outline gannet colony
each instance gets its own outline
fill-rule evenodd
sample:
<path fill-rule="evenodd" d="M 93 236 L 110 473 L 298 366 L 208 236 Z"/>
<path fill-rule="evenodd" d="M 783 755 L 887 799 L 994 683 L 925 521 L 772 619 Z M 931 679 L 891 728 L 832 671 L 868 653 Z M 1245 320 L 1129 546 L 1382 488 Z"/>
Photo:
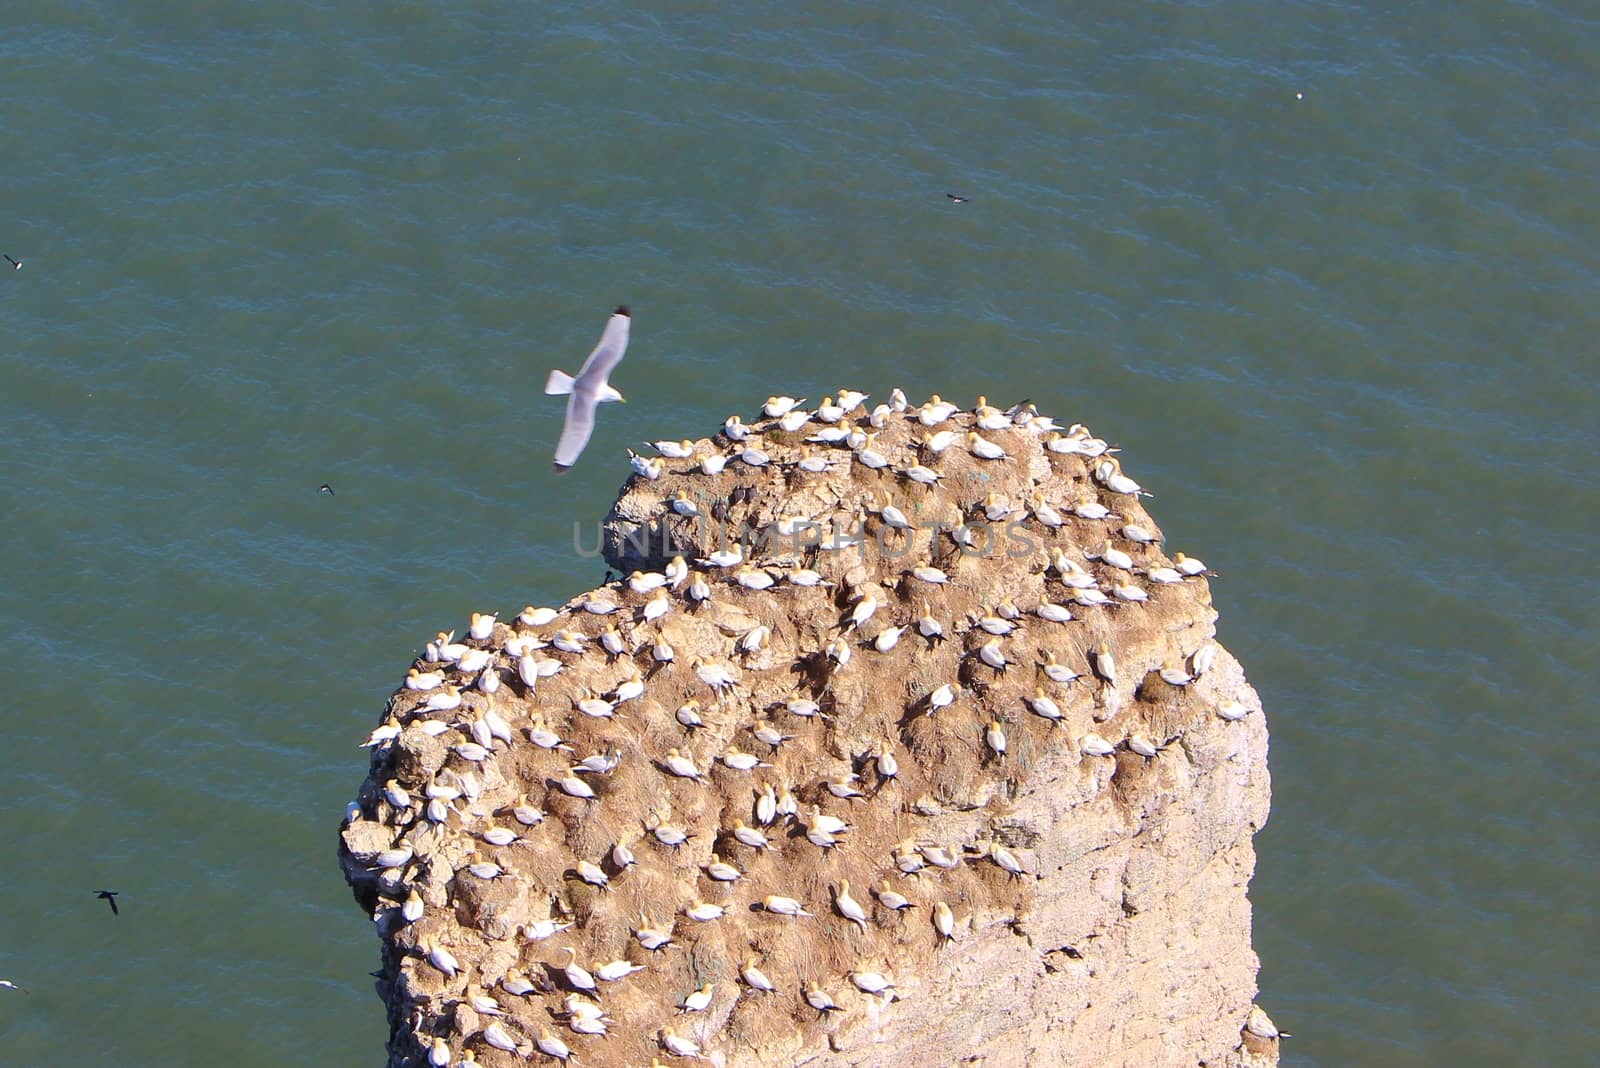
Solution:
<path fill-rule="evenodd" d="M 841 390 L 813 407 L 773 396 L 748 423 L 734 415 L 712 437 L 660 443 L 642 456 L 603 526 L 604 556 L 623 576 L 561 606 L 479 614 L 428 642 L 369 738 L 370 770 L 342 825 L 341 865 L 383 946 L 378 992 L 388 1009 L 390 1066 L 574 1063 L 595 1066 L 1274 1065 L 1280 1034 L 1257 1006 L 1247 887 L 1269 798 L 1264 717 L 1238 663 L 1216 642 L 1207 565 L 1167 546 L 1115 450 L 1082 426 L 1059 426 L 1030 406 L 910 404 L 897 389 L 884 404 Z"/>

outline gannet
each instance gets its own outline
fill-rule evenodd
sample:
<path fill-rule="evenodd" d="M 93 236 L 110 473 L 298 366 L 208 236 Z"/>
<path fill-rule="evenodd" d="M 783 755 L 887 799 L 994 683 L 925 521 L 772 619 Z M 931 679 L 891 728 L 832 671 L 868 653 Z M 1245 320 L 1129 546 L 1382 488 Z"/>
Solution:
<path fill-rule="evenodd" d="M 877 652 L 886 653 L 890 651 L 896 646 L 901 635 L 907 627 L 891 626 L 881 630 L 873 641 L 874 648 Z"/>
<path fill-rule="evenodd" d="M 753 813 L 758 823 L 764 826 L 770 826 L 775 820 L 777 816 L 777 799 L 773 786 L 769 783 L 764 785 L 762 791 L 758 794 Z"/>
<path fill-rule="evenodd" d="M 597 796 L 594 790 L 573 772 L 569 771 L 567 775 L 556 781 L 557 786 L 561 791 L 569 796 L 584 800 L 595 800 Z"/>
<path fill-rule="evenodd" d="M 1010 459 L 1009 454 L 999 445 L 981 437 L 976 431 L 969 431 L 966 437 L 969 449 L 972 455 L 984 460 L 993 460 Z"/>
<path fill-rule="evenodd" d="M 1077 499 L 1070 511 L 1077 517 L 1092 520 L 1099 520 L 1120 518 L 1092 496 L 1085 494 Z"/>
<path fill-rule="evenodd" d="M 942 901 L 937 901 L 933 907 L 932 919 L 936 930 L 943 940 L 947 942 L 954 940 L 954 918 L 948 904 Z"/>
<path fill-rule="evenodd" d="M 715 983 L 708 983 L 686 995 L 678 1007 L 679 1013 L 697 1013 L 705 1011 L 712 999 L 715 988 Z"/>
<path fill-rule="evenodd" d="M 865 795 L 852 784 L 860 777 L 854 772 L 843 774 L 831 780 L 826 780 L 824 784 L 829 793 L 836 797 L 843 799 L 861 798 Z"/>
<path fill-rule="evenodd" d="M 502 847 L 509 846 L 523 839 L 510 829 L 492 825 L 480 833 L 481 838 L 489 844 Z"/>
<path fill-rule="evenodd" d="M 1180 667 L 1169 664 L 1160 670 L 1159 675 L 1168 684 L 1177 687 L 1185 687 L 1195 681 L 1193 676 Z"/>
<path fill-rule="evenodd" d="M 460 971 L 459 963 L 450 951 L 442 946 L 436 945 L 430 945 L 424 950 L 426 958 L 435 968 L 452 978 Z"/>
<path fill-rule="evenodd" d="M 976 621 L 979 628 L 992 635 L 1003 636 L 1010 634 L 1016 629 L 1016 625 L 1007 619 L 996 614 L 982 617 Z"/>
<path fill-rule="evenodd" d="M 997 757 L 1003 758 L 1006 752 L 1007 742 L 1002 725 L 997 719 L 990 722 L 984 733 L 984 739 L 985 743 L 992 753 Z"/>
<path fill-rule="evenodd" d="M 463 742 L 452 747 L 454 753 L 464 760 L 474 763 L 480 763 L 488 759 L 490 752 L 488 748 L 477 742 Z"/>
<path fill-rule="evenodd" d="M 1116 679 L 1116 665 L 1114 656 L 1108 642 L 1102 640 L 1093 652 L 1092 660 L 1095 673 L 1106 682 L 1115 684 Z"/>
<path fill-rule="evenodd" d="M 734 442 L 742 441 L 750 434 L 750 429 L 736 413 L 726 418 L 723 427 L 724 435 Z"/>
<path fill-rule="evenodd" d="M 460 691 L 455 685 L 447 683 L 441 691 L 431 693 L 418 710 L 423 712 L 438 711 L 450 711 L 460 707 L 464 701 Z"/>
<path fill-rule="evenodd" d="M 851 922 L 856 924 L 860 930 L 865 931 L 867 927 L 867 916 L 866 911 L 860 903 L 850 895 L 848 880 L 841 880 L 834 892 L 834 898 L 835 906 L 840 915 Z"/>
<path fill-rule="evenodd" d="M 764 910 L 770 913 L 794 918 L 803 917 L 810 917 L 814 914 L 808 913 L 797 899 L 780 895 L 768 895 L 763 898 L 761 903 Z"/>
<path fill-rule="evenodd" d="M 683 829 L 674 825 L 659 822 L 648 828 L 653 837 L 662 844 L 672 848 L 676 848 L 684 844 L 692 837 Z"/>
<path fill-rule="evenodd" d="M 519 622 L 526 626 L 534 627 L 546 625 L 554 620 L 559 614 L 556 610 L 545 607 L 537 607 L 530 605 L 525 607 L 518 617 Z"/>
<path fill-rule="evenodd" d="M 756 958 L 752 956 L 747 958 L 741 970 L 740 974 L 745 983 L 755 990 L 768 993 L 775 992 L 777 988 L 759 967 Z"/>
<path fill-rule="evenodd" d="M 1037 687 L 1033 697 L 1027 700 L 1030 710 L 1049 721 L 1054 725 L 1059 725 L 1063 718 L 1063 713 L 1058 704 L 1050 697 L 1046 695 L 1042 687 Z"/>
<path fill-rule="evenodd" d="M 642 477 L 648 480 L 658 480 L 665 472 L 665 465 L 663 459 L 645 457 L 635 453 L 630 448 L 627 452 L 633 470 Z"/>
<path fill-rule="evenodd" d="M 913 481 L 926 485 L 932 485 L 938 482 L 941 477 L 939 473 L 925 466 L 918 464 L 899 472 Z"/>
<path fill-rule="evenodd" d="M 759 741 L 770 746 L 773 752 L 777 751 L 784 742 L 791 740 L 796 736 L 783 734 L 776 726 L 764 719 L 758 719 L 754 725 L 752 732 L 753 736 Z"/>
<path fill-rule="evenodd" d="M 687 917 L 698 922 L 709 922 L 714 921 L 722 917 L 726 910 L 722 906 L 712 903 L 697 900 L 684 909 L 684 913 Z"/>
<path fill-rule="evenodd" d="M 903 413 L 908 409 L 909 405 L 904 391 L 899 387 L 895 387 L 891 390 L 890 397 L 890 406 L 893 411 L 898 414 Z"/>
<path fill-rule="evenodd" d="M 1140 544 L 1155 544 L 1159 539 L 1156 534 L 1144 526 L 1133 523 L 1128 523 L 1123 526 L 1121 533 L 1128 540 Z"/>
<path fill-rule="evenodd" d="M 646 442 L 662 456 L 675 459 L 683 459 L 692 457 L 695 451 L 693 442 L 687 438 L 680 441 L 664 441 Z"/>
<path fill-rule="evenodd" d="M 1149 595 L 1147 591 L 1135 584 L 1131 576 L 1122 576 L 1112 587 L 1112 593 L 1118 600 L 1128 603 L 1143 603 L 1149 601 Z"/>
<path fill-rule="evenodd" d="M 944 585 L 949 583 L 948 574 L 941 569 L 930 565 L 919 565 L 911 569 L 909 574 L 920 581 L 932 584 Z"/>
<path fill-rule="evenodd" d="M 1004 671 L 1010 663 L 1000 646 L 1000 640 L 997 636 L 984 643 L 978 650 L 978 656 L 983 662 L 998 671 Z"/>
<path fill-rule="evenodd" d="M 1082 753 L 1087 756 L 1112 756 L 1115 751 L 1115 746 L 1097 733 L 1088 733 L 1079 738 L 1079 747 Z"/>
<path fill-rule="evenodd" d="M 811 815 L 806 821 L 806 836 L 808 841 L 826 850 L 834 847 L 838 844 L 839 836 L 849 829 L 843 820 L 821 813 L 817 807 L 813 806 Z"/>
<path fill-rule="evenodd" d="M 1049 622 L 1064 623 L 1072 621 L 1073 617 L 1069 609 L 1065 606 L 1048 601 L 1041 601 L 1034 611 L 1037 616 Z"/>
<path fill-rule="evenodd" d="M 1159 753 L 1161 747 L 1146 735 L 1140 732 L 1133 732 L 1128 736 L 1127 745 L 1130 750 L 1139 755 L 1148 759 L 1153 758 Z"/>
<path fill-rule="evenodd" d="M 709 862 L 702 867 L 707 876 L 715 881 L 724 882 L 734 882 L 740 879 L 743 874 L 736 867 L 723 861 L 717 853 L 711 853 Z"/>
<path fill-rule="evenodd" d="M 1214 667 L 1217 655 L 1217 646 L 1213 644 L 1203 644 L 1190 656 L 1190 665 L 1193 676 L 1199 678 L 1208 672 Z"/>
<path fill-rule="evenodd" d="M 1073 603 L 1087 607 L 1105 606 L 1114 603 L 1109 597 L 1097 588 L 1090 586 L 1075 588 L 1071 590 L 1070 596 Z"/>
<path fill-rule="evenodd" d="M 784 395 L 768 396 L 762 410 L 765 416 L 775 419 L 780 418 L 803 402 L 805 398 L 798 399 Z"/>
<path fill-rule="evenodd" d="M 408 672 L 405 685 L 408 690 L 427 691 L 435 689 L 442 685 L 444 681 L 444 673 L 439 671 L 423 672 L 417 667 L 413 667 Z"/>
<path fill-rule="evenodd" d="M 573 926 L 570 922 L 563 923 L 550 919 L 544 919 L 525 925 L 523 929 L 524 936 L 527 940 L 536 942 L 544 940 Z"/>
<path fill-rule="evenodd" d="M 880 746 L 875 756 L 875 767 L 877 772 L 882 779 L 887 780 L 896 778 L 898 774 L 898 763 L 892 748 L 892 742 L 886 739 Z"/>
<path fill-rule="evenodd" d="M 841 667 L 845 666 L 849 661 L 852 655 L 852 651 L 848 643 L 840 637 L 829 642 L 825 648 L 826 656 Z"/>
<path fill-rule="evenodd" d="M 951 850 L 943 846 L 922 844 L 917 847 L 922 856 L 930 863 L 942 869 L 951 870 L 960 866 L 960 858 Z"/>
<path fill-rule="evenodd" d="M 1254 1036 L 1265 1039 L 1277 1039 L 1293 1037 L 1291 1033 L 1280 1031 L 1264 1011 L 1258 1006 L 1252 1006 L 1251 1010 L 1247 1017 L 1244 1029 Z"/>
<path fill-rule="evenodd" d="M 627 346 L 631 319 L 626 305 L 617 308 L 606 324 L 600 340 L 575 378 L 559 370 L 552 370 L 545 385 L 546 395 L 569 395 L 564 425 L 555 453 L 554 469 L 559 473 L 572 466 L 587 444 L 593 429 L 595 408 L 599 402 L 624 400 L 622 394 L 606 382 L 608 375 L 623 357 Z"/>
<path fill-rule="evenodd" d="M 594 974 L 598 980 L 606 982 L 617 982 L 636 972 L 646 970 L 644 965 L 636 965 L 626 959 L 619 959 L 604 964 L 595 969 Z"/>
<path fill-rule="evenodd" d="M 849 976 L 856 988 L 865 994 L 876 994 L 890 996 L 895 987 L 894 983 L 879 973 L 871 971 L 852 971 Z"/>
<path fill-rule="evenodd" d="M 929 715 L 933 715 L 943 708 L 948 706 L 954 702 L 956 694 L 955 688 L 948 682 L 931 691 L 927 699 Z"/>
<path fill-rule="evenodd" d="M 1122 473 L 1119 461 L 1114 457 L 1107 457 L 1094 466 L 1095 479 L 1112 492 L 1122 494 L 1151 496 L 1136 481 Z"/>
<path fill-rule="evenodd" d="M 696 573 L 690 581 L 687 593 L 690 600 L 696 603 L 705 602 L 711 598 L 711 588 L 702 574 Z"/>
<path fill-rule="evenodd" d="M 1175 554 L 1173 561 L 1174 568 L 1184 575 L 1190 577 L 1198 576 L 1207 573 L 1208 569 L 1204 563 L 1198 560 L 1188 557 L 1180 551 Z"/>
<path fill-rule="evenodd" d="M 699 772 L 691 758 L 685 755 L 678 749 L 674 747 L 669 749 L 662 761 L 662 766 L 672 775 L 693 780 L 699 782 L 704 780 L 704 776 Z"/>
<path fill-rule="evenodd" d="M 692 700 L 680 706 L 675 713 L 675 719 L 682 725 L 690 729 L 704 727 L 704 722 L 700 714 L 700 707 L 699 702 Z"/>
<path fill-rule="evenodd" d="M 918 420 L 923 426 L 930 427 L 938 425 L 946 421 L 954 412 L 958 410 L 956 405 L 942 400 L 938 394 L 933 394 L 926 403 L 918 409 Z"/>
<path fill-rule="evenodd" d="M 789 700 L 786 704 L 786 710 L 791 714 L 804 718 L 812 718 L 820 714 L 820 705 L 815 701 L 810 699 L 797 697 Z"/>
<path fill-rule="evenodd" d="M 643 921 L 640 927 L 634 930 L 635 937 L 642 947 L 651 951 L 658 951 L 672 944 L 674 923 L 670 922 L 664 927 L 654 927 Z"/>
<path fill-rule="evenodd" d="M 770 628 L 761 623 L 747 631 L 736 640 L 735 647 L 738 652 L 743 655 L 750 655 L 758 652 L 765 647 L 770 637 Z"/>
<path fill-rule="evenodd" d="M 567 751 L 572 752 L 572 747 L 568 745 L 556 734 L 548 729 L 543 720 L 539 718 L 535 718 L 531 726 L 527 729 L 526 734 L 531 742 L 542 749 Z"/>
<path fill-rule="evenodd" d="M 483 614 L 472 611 L 469 622 L 469 635 L 472 639 L 482 641 L 488 640 L 492 635 L 497 616 L 497 613 Z"/>
<path fill-rule="evenodd" d="M 806 442 L 816 444 L 837 444 L 848 439 L 852 434 L 856 432 L 849 420 L 844 420 L 836 425 L 821 428 L 814 434 L 806 438 Z"/>
<path fill-rule="evenodd" d="M 662 1028 L 657 1035 L 663 1048 L 677 1056 L 691 1058 L 697 1058 L 700 1054 L 700 1048 L 697 1043 L 690 1039 L 679 1035 L 670 1029 Z"/>
<path fill-rule="evenodd" d="M 1248 714 L 1250 710 L 1240 702 L 1233 700 L 1224 703 L 1218 707 L 1217 712 L 1220 717 L 1229 721 L 1238 721 L 1244 719 Z"/>
<path fill-rule="evenodd" d="M 882 886 L 872 891 L 882 906 L 893 911 L 902 911 L 917 907 L 903 895 L 891 889 L 886 881 Z"/>
<path fill-rule="evenodd" d="M 942 454 L 956 439 L 956 432 L 952 430 L 945 430 L 923 436 L 919 443 L 922 450 L 934 455 Z"/>
<path fill-rule="evenodd" d="M 1167 566 L 1161 565 L 1146 569 L 1146 576 L 1149 581 L 1159 584 L 1170 584 L 1181 583 L 1183 578 L 1182 574 L 1174 568 Z"/>
<path fill-rule="evenodd" d="M 812 982 L 805 989 L 804 995 L 807 1002 L 822 1015 L 830 1011 L 843 1011 L 831 995 Z"/>
<path fill-rule="evenodd" d="M 513 816 L 520 823 L 526 826 L 536 826 L 544 821 L 544 813 L 536 807 L 526 803 L 526 798 L 524 794 L 519 798 L 519 802 L 512 810 Z"/>
<path fill-rule="evenodd" d="M 1034 516 L 1045 526 L 1052 529 L 1060 529 L 1064 524 L 1064 519 L 1056 509 L 1043 499 L 1041 495 L 1036 495 L 1029 504 Z"/>
<path fill-rule="evenodd" d="M 900 843 L 892 855 L 898 870 L 904 875 L 914 875 L 923 870 L 926 866 L 925 858 L 919 852 L 913 840 L 905 840 Z"/>
<path fill-rule="evenodd" d="M 569 962 L 561 969 L 569 985 L 576 990 L 592 992 L 597 989 L 597 982 L 592 973 L 577 963 L 575 949 L 571 947 L 565 947 L 560 951 L 569 954 Z"/>
<path fill-rule="evenodd" d="M 706 685 L 720 692 L 732 688 L 736 681 L 729 669 L 721 665 L 697 658 L 693 661 L 691 665 L 697 677 Z"/>
<path fill-rule="evenodd" d="M 523 997 L 537 990 L 536 986 L 522 973 L 514 970 L 506 973 L 499 981 L 500 988 L 514 996 Z"/>
<path fill-rule="evenodd" d="M 612 702 L 596 696 L 591 691 L 583 691 L 588 695 L 578 699 L 575 703 L 576 709 L 584 715 L 592 718 L 605 719 L 613 718 L 616 709 Z"/>
<path fill-rule="evenodd" d="M 428 1063 L 435 1068 L 449 1068 L 452 1052 L 448 1043 L 444 1038 L 435 1036 L 431 1041 L 428 1054 Z"/>
<path fill-rule="evenodd" d="M 536 1047 L 543 1053 L 563 1062 L 569 1061 L 572 1056 L 572 1051 L 563 1040 L 553 1034 L 546 1028 L 540 1027 L 535 1043 Z"/>
<path fill-rule="evenodd" d="M 1115 568 L 1126 570 L 1132 570 L 1134 566 L 1132 558 L 1125 552 L 1114 547 L 1108 540 L 1096 558 L 1092 557 Z"/>

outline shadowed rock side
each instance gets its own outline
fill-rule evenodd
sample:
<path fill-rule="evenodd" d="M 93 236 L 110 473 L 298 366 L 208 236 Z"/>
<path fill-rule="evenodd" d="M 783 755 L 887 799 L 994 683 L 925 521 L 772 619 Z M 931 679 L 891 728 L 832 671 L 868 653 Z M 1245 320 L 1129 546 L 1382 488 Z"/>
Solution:
<path fill-rule="evenodd" d="M 1246 888 L 1269 799 L 1265 721 L 1237 662 L 1216 644 L 1205 565 L 1163 550 L 1160 533 L 1105 444 L 1080 427 L 1063 432 L 1031 409 L 864 406 L 848 395 L 809 412 L 775 398 L 757 421 L 641 459 L 606 523 L 607 560 L 630 576 L 554 610 L 530 608 L 504 621 L 475 616 L 469 636 L 431 641 L 374 734 L 371 770 L 342 832 L 342 867 L 384 940 L 380 993 L 390 1010 L 390 1065 L 579 1061 L 593 1067 L 707 1062 L 720 1065 L 1259 1065 L 1275 1063 L 1277 1041 L 1244 1031 L 1256 988 Z"/>

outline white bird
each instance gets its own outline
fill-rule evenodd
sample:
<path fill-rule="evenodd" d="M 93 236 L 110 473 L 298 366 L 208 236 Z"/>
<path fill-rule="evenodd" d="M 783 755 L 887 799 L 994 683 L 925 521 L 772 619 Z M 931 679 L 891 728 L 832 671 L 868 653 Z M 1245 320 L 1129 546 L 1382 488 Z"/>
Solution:
<path fill-rule="evenodd" d="M 984 733 L 984 741 L 988 748 L 998 757 L 1004 758 L 1007 747 L 1007 741 L 1001 724 L 998 720 L 990 722 Z"/>
<path fill-rule="evenodd" d="M 436 968 L 450 977 L 454 977 L 460 969 L 459 963 L 450 951 L 442 946 L 434 945 L 427 948 L 426 953 L 427 960 Z"/>
<path fill-rule="evenodd" d="M 630 975 L 647 969 L 642 965 L 636 965 L 626 959 L 619 959 L 607 963 L 597 968 L 594 973 L 596 978 L 605 982 L 616 982 Z"/>
<path fill-rule="evenodd" d="M 679 1035 L 669 1029 L 663 1028 L 659 1033 L 659 1039 L 661 1044 L 668 1052 L 681 1057 L 694 1058 L 700 1056 L 700 1048 L 697 1043 L 690 1039 Z"/>
<path fill-rule="evenodd" d="M 1026 700 L 1031 711 L 1054 724 L 1059 725 L 1063 718 L 1063 713 L 1058 704 L 1044 692 L 1043 687 L 1036 688 L 1035 696 Z"/>
<path fill-rule="evenodd" d="M 1280 1031 L 1264 1011 L 1257 1006 L 1252 1006 L 1244 1028 L 1251 1034 L 1264 1039 L 1277 1039 L 1293 1037 L 1290 1033 Z"/>
<path fill-rule="evenodd" d="M 0 979 L 0 988 L 11 989 L 23 993 L 29 993 L 26 989 L 12 981 L 4 979 Z"/>
<path fill-rule="evenodd" d="M 768 993 L 776 991 L 776 986 L 765 974 L 760 968 L 755 958 L 751 957 L 745 963 L 740 973 L 745 983 L 755 990 Z"/>
<path fill-rule="evenodd" d="M 830 1011 L 842 1011 L 840 1006 L 836 1002 L 831 995 L 813 983 L 806 987 L 804 995 L 807 1002 L 820 1013 L 824 1014 Z"/>
<path fill-rule="evenodd" d="M 996 460 L 1009 458 L 1009 454 L 999 445 L 981 437 L 976 431 L 970 431 L 967 436 L 967 440 L 970 452 L 979 459 L 990 460 Z"/>
<path fill-rule="evenodd" d="M 933 715 L 941 709 L 953 703 L 955 699 L 955 688 L 946 682 L 931 692 L 928 697 L 929 714 Z"/>
<path fill-rule="evenodd" d="M 852 971 L 849 976 L 857 989 L 864 993 L 888 995 L 896 987 L 893 983 L 879 973 L 870 971 Z"/>
<path fill-rule="evenodd" d="M 1236 701 L 1229 701 L 1218 707 L 1217 714 L 1222 718 L 1229 721 L 1238 721 L 1244 719 L 1250 711 L 1244 704 Z"/>
<path fill-rule="evenodd" d="M 572 1052 L 565 1042 L 541 1026 L 535 1044 L 540 1051 L 563 1062 L 569 1061 L 572 1056 Z"/>
<path fill-rule="evenodd" d="M 672 775 L 697 781 L 703 781 L 703 775 L 696 767 L 691 757 L 684 755 L 678 748 L 670 748 L 662 761 L 662 766 Z"/>
<path fill-rule="evenodd" d="M 603 401 L 623 401 L 623 395 L 607 383 L 607 377 L 624 355 L 628 341 L 631 319 L 628 308 L 620 305 L 606 323 L 601 338 L 575 378 L 559 370 L 551 370 L 544 389 L 547 395 L 569 395 L 565 420 L 555 453 L 554 470 L 559 474 L 574 465 L 592 435 L 596 406 Z"/>
<path fill-rule="evenodd" d="M 1103 737 L 1095 733 L 1090 733 L 1082 736 L 1079 740 L 1079 748 L 1085 756 L 1110 756 L 1114 754 L 1116 748 Z"/>
<path fill-rule="evenodd" d="M 854 923 L 864 932 L 867 927 L 867 914 L 864 908 L 850 893 L 848 880 L 841 880 L 834 893 L 836 907 L 841 916 Z"/>
<path fill-rule="evenodd" d="M 1208 570 L 1205 564 L 1201 561 L 1188 557 L 1183 552 L 1177 552 L 1173 559 L 1173 567 L 1185 576 L 1193 577 L 1205 574 Z"/>
<path fill-rule="evenodd" d="M 583 991 L 596 991 L 597 982 L 593 975 L 586 969 L 577 963 L 575 949 L 571 947 L 564 947 L 563 952 L 569 953 L 569 962 L 562 969 L 569 985 L 575 989 Z"/>
<path fill-rule="evenodd" d="M 954 941 L 954 920 L 953 915 L 947 903 L 940 901 L 935 903 L 932 917 L 936 930 L 945 941 Z"/>
<path fill-rule="evenodd" d="M 899 472 L 913 481 L 925 485 L 932 485 L 938 482 L 941 477 L 939 473 L 923 465 L 918 464 Z"/>
<path fill-rule="evenodd" d="M 698 922 L 709 922 L 719 919 L 724 915 L 726 910 L 722 906 L 697 900 L 684 910 L 684 914 L 689 918 Z"/>
<path fill-rule="evenodd" d="M 893 911 L 902 911 L 916 907 L 910 900 L 903 895 L 891 889 L 885 882 L 881 887 L 873 891 L 881 905 Z"/>
<path fill-rule="evenodd" d="M 762 908 L 769 913 L 791 917 L 809 917 L 813 915 L 805 910 L 799 901 L 790 897 L 779 895 L 768 895 L 762 899 Z"/>
<path fill-rule="evenodd" d="M 483 1030 L 482 1035 L 485 1041 L 492 1047 L 508 1052 L 517 1052 L 517 1042 L 499 1021 L 493 1021 Z"/>
<path fill-rule="evenodd" d="M 977 649 L 979 658 L 986 664 L 998 671 L 1003 671 L 1010 663 L 1000 646 L 1000 638 L 992 638 Z"/>

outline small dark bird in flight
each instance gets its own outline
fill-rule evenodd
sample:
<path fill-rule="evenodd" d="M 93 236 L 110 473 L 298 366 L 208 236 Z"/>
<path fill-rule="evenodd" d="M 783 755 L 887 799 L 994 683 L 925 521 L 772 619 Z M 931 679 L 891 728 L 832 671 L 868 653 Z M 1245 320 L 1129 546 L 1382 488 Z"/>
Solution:
<path fill-rule="evenodd" d="M 119 909 L 115 899 L 120 892 L 105 890 L 97 890 L 95 893 L 97 898 L 106 900 L 110 907 L 114 915 L 119 915 Z"/>
<path fill-rule="evenodd" d="M 955 203 L 966 203 L 970 198 L 947 192 L 945 195 L 950 200 Z"/>
<path fill-rule="evenodd" d="M 319 488 L 319 493 L 330 495 L 335 495 L 333 489 L 330 484 L 324 483 Z"/>
<path fill-rule="evenodd" d="M 20 270 L 22 267 L 22 262 L 11 257 L 7 254 L 2 254 L 6 260 L 12 264 L 14 270 Z"/>

